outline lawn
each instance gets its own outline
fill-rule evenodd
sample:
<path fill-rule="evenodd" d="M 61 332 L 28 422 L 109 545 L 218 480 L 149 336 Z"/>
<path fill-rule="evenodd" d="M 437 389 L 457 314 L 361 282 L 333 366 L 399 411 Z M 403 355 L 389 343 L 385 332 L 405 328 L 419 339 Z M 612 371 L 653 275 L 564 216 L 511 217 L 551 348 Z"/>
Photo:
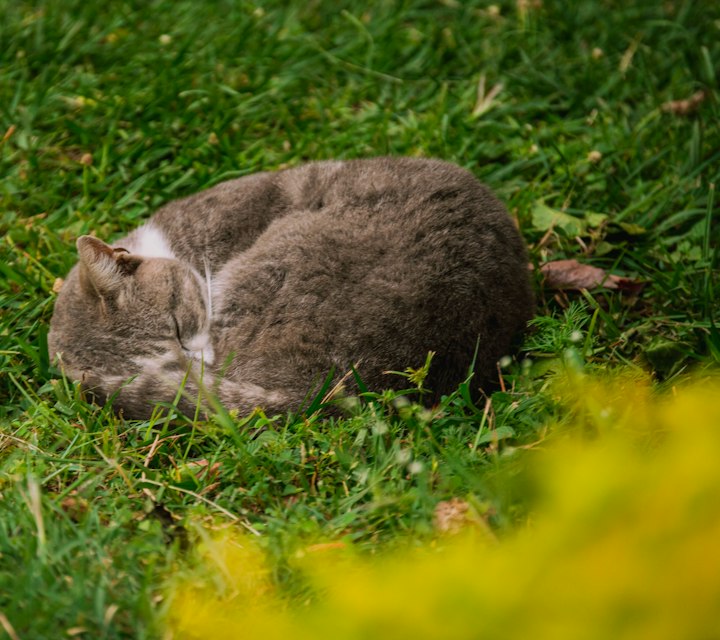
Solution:
<path fill-rule="evenodd" d="M 691 374 L 699 376 L 720 361 L 720 290 L 716 274 L 719 233 L 716 186 L 720 181 L 720 4 L 704 0 L 461 1 L 350 1 L 42 0 L 0 0 L 0 543 L 0 638 L 162 638 L 169 581 L 186 571 L 197 542 L 210 531 L 246 531 L 268 558 L 270 581 L 284 602 L 303 602 L 315 593 L 292 561 L 299 548 L 338 540 L 363 556 L 427 544 L 438 537 L 437 506 L 456 498 L 490 536 L 503 540 L 535 518 L 533 488 L 518 479 L 529 455 L 575 417 L 572 403 L 557 393 L 556 380 L 570 371 L 603 374 L 616 369 L 649 379 L 651 394 L 673 389 Z M 150 422 L 127 422 L 90 403 L 48 363 L 46 336 L 57 287 L 76 259 L 74 238 L 86 233 L 110 240 L 135 227 L 163 203 L 236 176 L 328 158 L 344 159 L 388 154 L 439 157 L 465 166 L 503 198 L 530 248 L 539 312 L 519 356 L 503 368 L 503 381 L 486 402 L 472 404 L 468 383 L 431 410 L 377 388 L 339 420 L 313 410 L 298 416 L 220 414 L 206 423 L 177 419 L 170 410 L 160 410 Z M 563 288 L 544 277 L 541 266 L 569 258 L 619 277 L 620 287 Z"/>

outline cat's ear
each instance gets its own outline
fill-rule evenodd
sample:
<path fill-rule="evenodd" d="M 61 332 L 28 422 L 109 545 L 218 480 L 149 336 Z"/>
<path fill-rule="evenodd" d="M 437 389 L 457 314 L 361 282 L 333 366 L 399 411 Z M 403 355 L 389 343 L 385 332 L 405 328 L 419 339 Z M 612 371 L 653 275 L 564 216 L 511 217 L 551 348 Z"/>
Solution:
<path fill-rule="evenodd" d="M 115 249 L 97 238 L 90 236 L 81 236 L 76 243 L 80 260 L 80 278 L 82 286 L 90 293 L 95 293 L 101 297 L 111 297 L 122 288 L 139 264 L 140 259 L 134 256 L 130 257 L 124 249 Z"/>

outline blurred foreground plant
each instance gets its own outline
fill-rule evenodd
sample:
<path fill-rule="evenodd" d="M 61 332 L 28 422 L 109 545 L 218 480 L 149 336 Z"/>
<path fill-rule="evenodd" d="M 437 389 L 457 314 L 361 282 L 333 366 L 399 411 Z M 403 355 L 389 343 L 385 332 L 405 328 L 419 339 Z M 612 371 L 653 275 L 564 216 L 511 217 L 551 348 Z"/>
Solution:
<path fill-rule="evenodd" d="M 286 602 L 273 588 L 264 552 L 250 539 L 233 534 L 205 539 L 198 547 L 199 562 L 187 578 L 175 580 L 168 602 L 169 637 L 186 640 L 198 638 L 465 638 L 642 638 L 663 639 L 720 637 L 720 386 L 716 383 L 696 384 L 656 398 L 642 379 L 628 374 L 608 382 L 578 374 L 557 387 L 575 416 L 570 428 L 554 428 L 545 442 L 528 453 L 527 478 L 537 492 L 530 522 L 497 543 L 474 530 L 390 557 L 361 557 L 340 542 L 306 547 L 295 555 L 296 569 L 306 574 L 320 596 L 300 604 Z"/>

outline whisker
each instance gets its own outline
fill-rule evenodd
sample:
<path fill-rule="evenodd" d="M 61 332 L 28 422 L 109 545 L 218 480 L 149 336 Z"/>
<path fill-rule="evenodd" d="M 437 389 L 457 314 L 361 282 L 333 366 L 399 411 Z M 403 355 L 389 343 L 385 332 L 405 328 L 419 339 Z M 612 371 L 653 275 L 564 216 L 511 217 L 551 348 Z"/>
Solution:
<path fill-rule="evenodd" d="M 209 262 L 206 256 L 204 256 L 203 261 L 205 269 L 205 277 L 207 289 L 207 316 L 208 324 L 210 324 L 212 320 L 213 311 L 212 304 L 212 276 Z"/>

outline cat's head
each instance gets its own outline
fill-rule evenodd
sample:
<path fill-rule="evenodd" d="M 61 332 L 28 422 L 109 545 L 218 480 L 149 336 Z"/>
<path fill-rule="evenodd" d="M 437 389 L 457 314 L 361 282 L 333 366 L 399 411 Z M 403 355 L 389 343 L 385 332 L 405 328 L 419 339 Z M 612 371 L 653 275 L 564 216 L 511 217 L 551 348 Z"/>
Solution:
<path fill-rule="evenodd" d="M 145 258 L 111 246 L 93 237 L 83 236 L 76 241 L 80 260 L 67 277 L 56 302 L 48 340 L 50 356 L 70 378 L 77 380 L 102 402 L 115 395 L 114 407 L 122 410 L 127 417 L 147 417 L 156 401 L 172 401 L 189 367 L 200 369 L 200 364 L 212 366 L 213 352 L 209 334 L 210 312 L 209 291 L 206 283 L 194 269 L 178 260 L 165 258 Z"/>

